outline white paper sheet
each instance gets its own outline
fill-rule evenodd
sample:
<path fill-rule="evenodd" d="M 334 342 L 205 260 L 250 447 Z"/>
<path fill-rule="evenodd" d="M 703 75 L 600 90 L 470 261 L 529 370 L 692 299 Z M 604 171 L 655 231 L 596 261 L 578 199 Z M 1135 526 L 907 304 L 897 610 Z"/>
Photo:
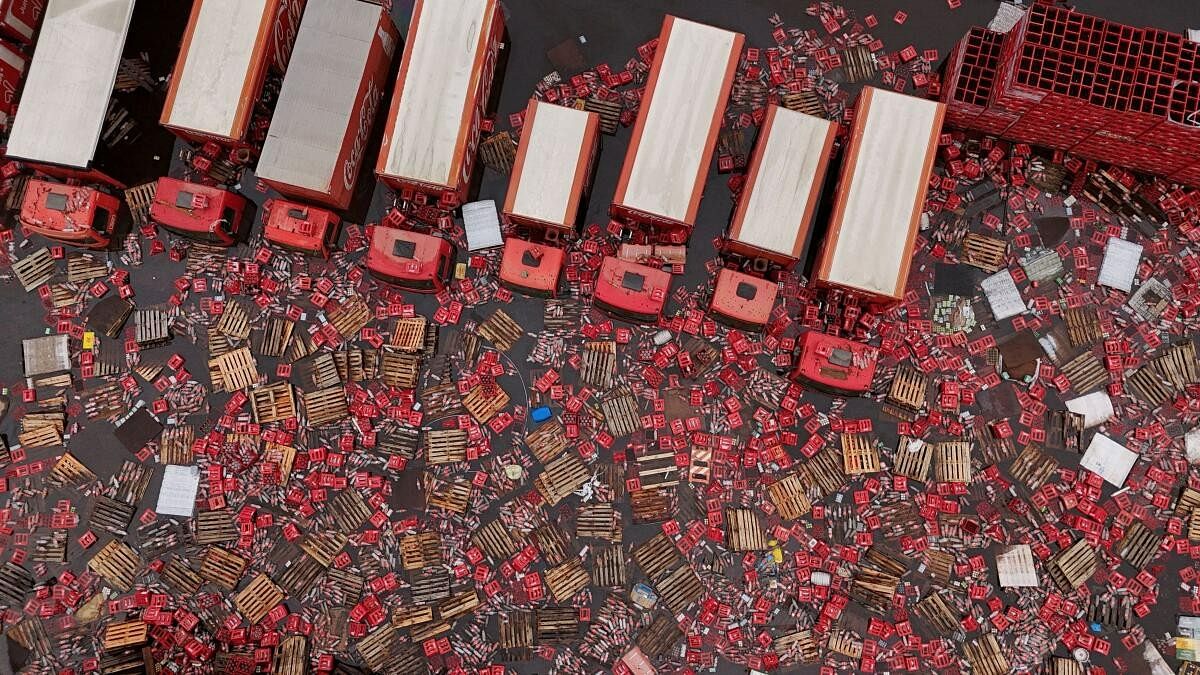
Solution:
<path fill-rule="evenodd" d="M 1098 284 L 1127 292 L 1132 291 L 1132 285 L 1143 249 L 1141 245 L 1132 243 L 1112 236 L 1108 241 L 1099 274 Z"/>
<path fill-rule="evenodd" d="M 1081 467 L 1099 475 L 1108 483 L 1118 488 L 1122 487 L 1130 471 L 1138 458 L 1138 454 L 1130 450 L 1103 434 L 1098 433 L 1093 438 L 1081 461 Z"/>
<path fill-rule="evenodd" d="M 1013 279 L 1009 270 L 1005 269 L 988 277 L 981 282 L 981 286 L 988 300 L 996 320 L 1000 321 L 1025 312 L 1027 308 Z"/>
<path fill-rule="evenodd" d="M 199 468 L 195 466 L 167 465 L 165 471 L 155 512 L 161 515 L 171 515 L 183 517 L 190 517 L 194 516 L 195 500 L 200 478 Z"/>

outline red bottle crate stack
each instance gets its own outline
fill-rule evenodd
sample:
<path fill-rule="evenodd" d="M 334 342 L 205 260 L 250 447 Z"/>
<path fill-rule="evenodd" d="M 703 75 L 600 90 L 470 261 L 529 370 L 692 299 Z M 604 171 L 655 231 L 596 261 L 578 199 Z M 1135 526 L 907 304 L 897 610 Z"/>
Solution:
<path fill-rule="evenodd" d="M 1193 151 L 1200 141 L 1200 45 L 1168 31 L 1137 28 L 1057 7 L 1035 4 L 1008 34 L 973 27 L 947 58 L 942 99 L 947 105 L 946 120 L 952 125 L 1059 150 L 1168 177 L 1187 185 L 1200 186 L 1200 162 Z"/>

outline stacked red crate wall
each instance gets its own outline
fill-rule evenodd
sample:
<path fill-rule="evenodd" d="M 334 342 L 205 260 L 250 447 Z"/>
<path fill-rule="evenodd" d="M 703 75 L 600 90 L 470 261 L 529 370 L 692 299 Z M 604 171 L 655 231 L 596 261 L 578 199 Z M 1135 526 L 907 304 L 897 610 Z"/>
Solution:
<path fill-rule="evenodd" d="M 1008 34 L 973 27 L 947 58 L 942 99 L 947 105 L 947 121 L 952 125 L 1046 147 L 1163 176 L 1188 185 L 1200 186 L 1200 126 L 1200 44 L 1159 29 L 1140 29 L 1057 7 L 1035 4 Z"/>

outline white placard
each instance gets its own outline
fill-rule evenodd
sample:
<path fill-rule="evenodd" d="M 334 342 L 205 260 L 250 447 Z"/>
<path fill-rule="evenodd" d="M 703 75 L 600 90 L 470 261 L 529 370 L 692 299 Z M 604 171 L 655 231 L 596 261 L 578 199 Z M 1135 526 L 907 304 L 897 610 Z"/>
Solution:
<path fill-rule="evenodd" d="M 194 514 L 195 500 L 200 478 L 199 468 L 195 466 L 167 465 L 165 471 L 155 512 L 161 515 L 171 515 L 191 518 Z"/>
<path fill-rule="evenodd" d="M 1143 249 L 1141 245 L 1132 243 L 1116 237 L 1112 237 L 1108 240 L 1103 261 L 1100 270 L 1098 284 L 1127 292 L 1132 291 L 1132 285 Z"/>
<path fill-rule="evenodd" d="M 469 251 L 476 251 L 501 246 L 503 242 L 499 219 L 494 199 L 463 204 L 462 214 Z"/>
<path fill-rule="evenodd" d="M 1138 454 L 1130 450 L 1103 434 L 1098 433 L 1093 438 L 1081 461 L 1081 467 L 1099 475 L 1108 483 L 1118 488 L 1122 487 L 1131 469 L 1138 458 Z"/>
<path fill-rule="evenodd" d="M 1089 428 L 1100 425 L 1115 415 L 1115 411 L 1111 399 L 1105 391 L 1097 391 L 1092 393 L 1066 401 L 1066 405 L 1069 411 L 1084 416 L 1084 428 Z"/>
<path fill-rule="evenodd" d="M 1005 269 L 988 277 L 981 282 L 981 286 L 988 300 L 996 320 L 1000 321 L 1025 312 L 1027 308 L 1013 279 L 1009 270 Z"/>

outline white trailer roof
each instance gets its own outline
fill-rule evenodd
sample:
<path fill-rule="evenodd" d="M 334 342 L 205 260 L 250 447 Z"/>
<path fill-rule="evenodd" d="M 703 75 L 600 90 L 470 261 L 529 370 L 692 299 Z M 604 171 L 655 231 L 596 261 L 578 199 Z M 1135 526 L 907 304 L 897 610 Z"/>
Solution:
<path fill-rule="evenodd" d="M 174 74 L 173 95 L 170 99 L 162 123 L 175 127 L 228 138 L 235 132 L 240 108 L 253 102 L 242 100 L 248 96 L 253 97 L 258 93 L 245 91 L 254 71 L 259 37 L 264 22 L 274 22 L 274 0 L 195 0 L 200 4 L 185 40 L 186 52 L 182 53 Z"/>
<path fill-rule="evenodd" d="M 532 119 L 527 118 L 522 132 L 521 149 L 517 160 L 519 169 L 514 171 L 514 191 L 508 213 L 552 224 L 573 224 L 579 196 L 583 189 L 583 181 L 594 140 L 597 114 L 551 104 L 536 103 L 529 108 L 533 112 Z"/>
<path fill-rule="evenodd" d="M 481 37 L 496 9 L 494 0 L 428 0 L 418 3 L 407 40 L 400 83 L 395 94 L 398 98 L 394 118 L 389 125 L 392 134 L 385 163 L 381 173 L 436 185 L 453 185 L 458 157 L 463 150 L 461 140 L 464 125 L 471 115 L 472 83 L 478 79 L 487 45 Z"/>
<path fill-rule="evenodd" d="M 94 158 L 116 77 L 134 6 L 135 0 L 50 0 L 45 15 L 8 144 L 7 154 L 12 157 L 86 169 Z"/>
<path fill-rule="evenodd" d="M 700 197 L 716 135 L 744 38 L 741 34 L 668 15 L 665 20 L 642 110 L 625 162 L 616 200 L 620 205 L 643 212 L 690 224 Z"/>
<path fill-rule="evenodd" d="M 352 118 L 356 113 L 357 93 L 362 83 L 381 14 L 380 6 L 358 0 L 308 0 L 289 65 L 257 168 L 256 176 L 319 192 L 327 192 L 337 173 L 337 165 Z"/>
<path fill-rule="evenodd" d="M 820 269 L 820 278 L 827 282 L 879 296 L 902 297 L 911 254 L 911 245 L 919 222 L 944 110 L 942 104 L 884 90 L 868 87 L 863 89 L 857 108 L 850 146 L 843 164 L 842 175 L 827 242 Z"/>
<path fill-rule="evenodd" d="M 837 128 L 834 122 L 772 105 L 758 144 L 745 189 L 734 215 L 731 231 L 731 239 L 757 248 L 791 257 L 799 257 L 816 207 Z"/>

